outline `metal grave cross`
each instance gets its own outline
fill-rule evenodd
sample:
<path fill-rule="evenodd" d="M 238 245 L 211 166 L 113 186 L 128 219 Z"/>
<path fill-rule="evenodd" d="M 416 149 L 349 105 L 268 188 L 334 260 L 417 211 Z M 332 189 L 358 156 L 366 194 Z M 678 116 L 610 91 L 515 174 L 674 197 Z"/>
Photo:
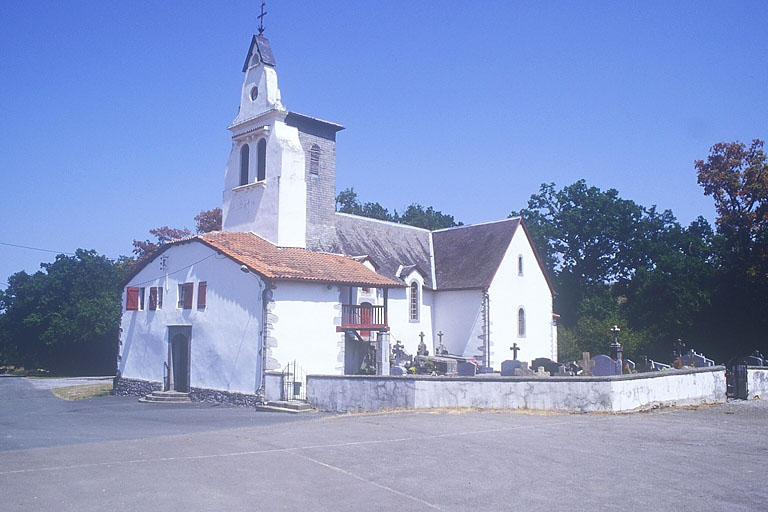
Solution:
<path fill-rule="evenodd" d="M 511 348 L 509 349 L 513 351 L 513 360 L 517 360 L 517 355 L 519 350 L 520 352 L 521 348 L 517 345 L 516 341 Z"/>
<path fill-rule="evenodd" d="M 592 375 L 591 368 L 595 366 L 595 361 L 590 358 L 590 352 L 583 352 L 583 357 L 582 361 L 578 362 L 578 366 L 582 369 L 582 375 Z"/>
<path fill-rule="evenodd" d="M 259 20 L 259 26 L 258 31 L 260 37 L 264 32 L 263 19 L 267 14 L 264 10 L 266 2 L 262 1 L 261 6 L 261 13 L 257 17 Z"/>
<path fill-rule="evenodd" d="M 425 334 L 422 332 L 424 331 L 420 332 L 418 336 L 419 336 L 421 343 L 425 342 L 424 341 Z"/>
<path fill-rule="evenodd" d="M 395 364 L 401 366 L 404 353 L 404 345 L 398 339 L 394 347 L 393 346 L 393 350 L 395 357 Z"/>

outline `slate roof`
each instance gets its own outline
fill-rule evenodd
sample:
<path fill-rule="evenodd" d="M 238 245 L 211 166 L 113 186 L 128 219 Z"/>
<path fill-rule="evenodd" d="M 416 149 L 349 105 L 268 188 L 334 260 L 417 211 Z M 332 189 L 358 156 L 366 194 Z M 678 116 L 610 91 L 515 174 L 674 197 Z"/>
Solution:
<path fill-rule="evenodd" d="M 360 262 L 352 258 L 333 254 L 320 253 L 300 248 L 288 248 L 278 247 L 253 233 L 217 231 L 186 238 L 164 245 L 161 250 L 165 251 L 168 247 L 198 241 L 220 252 L 236 262 L 247 266 L 254 272 L 266 278 L 276 280 L 309 281 L 360 286 L 381 287 L 403 287 L 403 283 L 388 278 L 374 272 Z M 134 270 L 134 275 L 141 269 Z"/>
<path fill-rule="evenodd" d="M 432 232 L 435 258 L 435 272 L 438 290 L 481 289 L 489 286 L 503 258 L 515 232 L 520 224 L 519 217 L 495 222 L 445 229 Z"/>
<path fill-rule="evenodd" d="M 320 241 L 313 249 L 333 253 L 355 256 L 367 255 L 379 266 L 378 273 L 389 278 L 402 283 L 396 276 L 397 271 L 400 266 L 416 265 L 425 271 L 425 286 L 432 288 L 430 249 L 430 231 L 405 225 L 336 212 L 335 222 L 337 239 Z"/>

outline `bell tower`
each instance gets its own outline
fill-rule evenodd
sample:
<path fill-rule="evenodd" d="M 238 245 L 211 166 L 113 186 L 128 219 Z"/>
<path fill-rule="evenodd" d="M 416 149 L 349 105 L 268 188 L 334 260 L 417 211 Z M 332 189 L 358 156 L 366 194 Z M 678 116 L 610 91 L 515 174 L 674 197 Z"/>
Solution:
<path fill-rule="evenodd" d="M 276 68 L 276 62 L 268 39 L 263 36 L 261 26 L 258 35 L 253 35 L 243 68 L 244 76 L 238 113 L 228 128 L 232 134 L 232 146 L 225 172 L 222 210 L 224 231 L 253 232 L 279 246 L 317 248 L 321 241 L 335 238 L 335 134 L 344 127 L 334 123 L 287 111 L 282 103 Z"/>

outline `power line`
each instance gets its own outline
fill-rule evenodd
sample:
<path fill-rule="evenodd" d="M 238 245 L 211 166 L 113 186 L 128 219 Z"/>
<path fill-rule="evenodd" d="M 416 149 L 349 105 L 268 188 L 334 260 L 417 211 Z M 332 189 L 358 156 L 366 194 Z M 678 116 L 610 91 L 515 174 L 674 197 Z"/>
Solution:
<path fill-rule="evenodd" d="M 15 244 L 3 242 L 0 242 L 0 245 L 2 245 L 25 249 L 58 254 L 75 255 L 74 253 L 53 250 L 34 247 Z"/>

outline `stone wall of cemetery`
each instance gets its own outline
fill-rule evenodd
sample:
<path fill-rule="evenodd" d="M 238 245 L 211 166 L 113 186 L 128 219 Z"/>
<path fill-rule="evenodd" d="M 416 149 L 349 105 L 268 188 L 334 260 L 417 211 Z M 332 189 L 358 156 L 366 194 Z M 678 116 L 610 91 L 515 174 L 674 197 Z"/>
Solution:
<path fill-rule="evenodd" d="M 747 399 L 759 399 L 768 400 L 768 367 L 757 367 L 749 366 L 747 369 Z"/>
<path fill-rule="evenodd" d="M 676 406 L 721 403 L 726 400 L 725 367 L 715 366 L 607 377 L 501 377 L 497 375 L 484 375 L 472 377 L 392 376 L 355 376 L 311 375 L 307 376 L 307 399 L 318 410 L 337 412 L 435 408 L 521 409 L 581 412 L 621 412 L 643 410 L 663 406 Z"/>

